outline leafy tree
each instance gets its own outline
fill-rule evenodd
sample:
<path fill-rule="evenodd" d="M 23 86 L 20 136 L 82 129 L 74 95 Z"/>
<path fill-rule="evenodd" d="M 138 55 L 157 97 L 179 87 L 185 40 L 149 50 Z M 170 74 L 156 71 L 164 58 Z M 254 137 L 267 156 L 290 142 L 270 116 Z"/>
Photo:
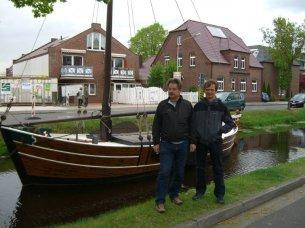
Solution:
<path fill-rule="evenodd" d="M 170 60 L 168 63 L 163 65 L 163 75 L 162 73 L 163 79 L 163 83 L 164 85 L 167 81 L 169 79 L 173 77 L 173 72 L 175 72 L 177 67 L 177 62 L 174 60 Z"/>
<path fill-rule="evenodd" d="M 262 88 L 262 92 L 266 92 L 265 93 L 267 92 L 266 83 L 264 80 Z"/>
<path fill-rule="evenodd" d="M 163 43 L 166 37 L 167 32 L 164 30 L 163 26 L 158 23 L 155 23 L 147 27 L 145 27 L 141 29 L 129 40 L 130 48 L 133 52 L 139 55 L 143 55 L 143 59 L 147 59 L 149 57 L 157 54 Z"/>
<path fill-rule="evenodd" d="M 31 7 L 34 15 L 34 17 L 38 17 L 45 16 L 48 14 L 52 13 L 53 11 L 54 4 L 58 2 L 65 2 L 68 0 L 11 0 L 9 1 L 13 2 L 15 7 L 20 8 L 27 6 Z M 107 4 L 110 0 L 96 0 L 101 2 L 103 2 Z"/>
<path fill-rule="evenodd" d="M 269 82 L 267 88 L 266 93 L 267 93 L 270 98 L 271 96 L 271 90 Z"/>
<path fill-rule="evenodd" d="M 280 17 L 273 20 L 274 29 L 262 29 L 264 40 L 269 46 L 268 49 L 274 62 L 276 68 L 278 72 L 278 80 L 280 89 L 285 90 L 286 92 L 286 96 L 290 95 L 292 72 L 293 61 L 301 57 L 302 49 L 305 43 L 305 21 L 303 24 L 299 25 L 291 22 L 287 19 Z"/>
<path fill-rule="evenodd" d="M 148 78 L 148 86 L 158 87 L 162 87 L 164 85 L 163 74 L 163 65 L 161 63 L 157 63 L 151 67 L 150 70 L 150 76 Z"/>

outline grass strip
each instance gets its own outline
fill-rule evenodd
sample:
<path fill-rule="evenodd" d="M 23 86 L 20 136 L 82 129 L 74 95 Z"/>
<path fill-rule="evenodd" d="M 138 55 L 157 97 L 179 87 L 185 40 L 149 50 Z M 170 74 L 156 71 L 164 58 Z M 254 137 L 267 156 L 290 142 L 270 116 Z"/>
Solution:
<path fill-rule="evenodd" d="M 207 192 L 204 198 L 198 201 L 192 201 L 191 198 L 195 192 L 194 188 L 180 195 L 184 203 L 181 207 L 174 205 L 167 199 L 166 206 L 166 212 L 162 214 L 157 213 L 154 209 L 154 200 L 150 199 L 145 202 L 113 211 L 91 218 L 84 218 L 72 223 L 55 226 L 58 227 L 141 227 L 171 227 L 175 225 L 191 219 L 203 214 L 210 212 L 215 209 L 222 207 L 215 202 L 215 198 L 213 194 L 213 184 L 210 184 L 207 189 Z M 254 171 L 250 173 L 232 177 L 226 180 L 226 194 L 225 198 L 226 204 L 235 203 L 269 188 L 275 186 L 279 185 L 287 181 L 305 174 L 305 158 L 301 158 L 290 163 L 281 164 L 268 168 Z"/>

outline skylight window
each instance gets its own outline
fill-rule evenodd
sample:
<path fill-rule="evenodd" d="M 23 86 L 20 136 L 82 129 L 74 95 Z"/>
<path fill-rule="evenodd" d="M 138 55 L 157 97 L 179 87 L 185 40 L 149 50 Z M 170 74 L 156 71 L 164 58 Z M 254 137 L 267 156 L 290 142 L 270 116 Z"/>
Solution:
<path fill-rule="evenodd" d="M 226 36 L 221 29 L 221 28 L 214 27 L 210 26 L 207 26 L 208 29 L 212 36 L 222 38 L 227 38 Z"/>

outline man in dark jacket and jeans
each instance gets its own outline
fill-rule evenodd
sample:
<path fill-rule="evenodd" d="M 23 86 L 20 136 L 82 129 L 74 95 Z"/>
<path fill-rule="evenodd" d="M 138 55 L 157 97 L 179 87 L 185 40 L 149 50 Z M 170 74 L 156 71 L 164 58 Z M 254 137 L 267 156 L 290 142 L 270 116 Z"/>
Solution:
<path fill-rule="evenodd" d="M 174 204 L 179 205 L 183 203 L 178 197 L 180 188 L 184 177 L 184 170 L 189 146 L 190 128 L 192 113 L 193 109 L 191 103 L 180 96 L 181 88 L 181 82 L 177 79 L 170 79 L 167 83 L 168 92 L 169 98 L 160 102 L 157 108 L 153 125 L 153 135 L 154 149 L 156 153 L 160 153 L 160 168 L 157 180 L 156 197 L 155 201 L 156 203 L 156 210 L 161 213 L 165 211 L 164 205 L 167 192 L 171 200 Z"/>
<path fill-rule="evenodd" d="M 196 164 L 197 162 L 196 170 L 197 178 L 196 189 L 196 193 L 193 197 L 193 200 L 198 200 L 204 195 L 206 188 L 205 170 L 207 153 L 209 150 L 213 168 L 215 188 L 214 193 L 217 199 L 217 202 L 223 204 L 224 202 L 225 189 L 224 178 L 224 173 L 222 163 L 222 133 L 226 133 L 236 126 L 228 110 L 221 100 L 216 98 L 217 84 L 215 81 L 211 80 L 204 83 L 204 89 L 206 97 L 195 105 L 192 121 L 192 142 L 190 146 L 191 153 L 197 149 L 196 156 Z M 225 125 L 221 125 L 223 121 Z"/>

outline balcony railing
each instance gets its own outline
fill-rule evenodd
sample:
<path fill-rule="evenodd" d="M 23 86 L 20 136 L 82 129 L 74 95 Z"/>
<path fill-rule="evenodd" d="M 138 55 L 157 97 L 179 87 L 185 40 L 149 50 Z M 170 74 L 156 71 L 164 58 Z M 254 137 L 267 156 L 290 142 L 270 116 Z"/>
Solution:
<path fill-rule="evenodd" d="M 93 69 L 92 67 L 82 66 L 62 66 L 61 71 L 61 77 L 77 78 L 81 77 L 81 78 L 85 77 L 88 78 L 92 78 L 93 76 Z"/>
<path fill-rule="evenodd" d="M 113 68 L 111 74 L 111 79 L 114 80 L 132 80 L 136 79 L 134 77 L 134 70 L 125 68 L 121 68 L 119 69 Z"/>

